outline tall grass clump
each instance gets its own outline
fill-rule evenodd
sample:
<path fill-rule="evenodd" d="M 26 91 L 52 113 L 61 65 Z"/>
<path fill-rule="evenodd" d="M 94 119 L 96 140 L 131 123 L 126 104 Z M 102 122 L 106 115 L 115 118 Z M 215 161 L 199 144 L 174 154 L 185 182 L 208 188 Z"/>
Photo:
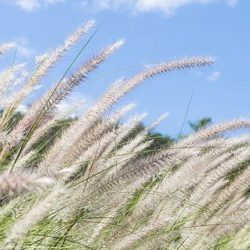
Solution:
<path fill-rule="evenodd" d="M 81 107 L 82 103 L 75 103 L 61 114 L 56 107 L 70 95 L 76 86 L 88 82 L 88 76 L 124 44 L 124 40 L 119 40 L 96 53 L 93 57 L 83 62 L 75 72 L 69 74 L 74 63 L 91 39 L 89 39 L 63 74 L 61 79 L 48 87 L 47 91 L 27 108 L 27 112 L 21 114 L 18 110 L 19 106 L 29 100 L 29 96 L 65 52 L 90 30 L 95 22 L 89 21 L 69 36 L 61 46 L 36 58 L 36 69 L 30 73 L 25 72 L 24 65 L 14 65 L 0 72 L 1 113 L 0 118 L 0 243 L 1 249 L 250 249 L 250 211 L 249 207 L 250 151 L 249 136 L 224 136 L 226 132 L 250 128 L 250 119 L 241 119 L 225 122 L 202 129 L 162 147 L 156 147 L 151 131 L 165 116 L 147 127 L 139 127 L 146 114 L 138 114 L 123 122 L 121 120 L 135 105 L 130 104 L 110 113 L 111 108 L 123 97 L 147 79 L 179 70 L 209 66 L 214 62 L 212 57 L 193 57 L 160 63 L 122 80 L 117 81 L 87 110 L 76 118 L 69 118 L 69 114 Z M 13 42 L 0 45 L 0 60 L 4 60 L 4 54 L 14 47 Z M 16 81 L 18 87 L 12 88 Z"/>

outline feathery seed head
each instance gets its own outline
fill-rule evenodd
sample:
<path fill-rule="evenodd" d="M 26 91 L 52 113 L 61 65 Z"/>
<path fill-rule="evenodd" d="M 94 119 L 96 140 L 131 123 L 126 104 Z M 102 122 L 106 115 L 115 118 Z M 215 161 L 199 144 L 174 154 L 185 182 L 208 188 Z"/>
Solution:
<path fill-rule="evenodd" d="M 67 38 L 65 42 L 65 47 L 69 47 L 75 44 L 79 39 L 81 37 L 85 34 L 94 26 L 95 22 L 94 20 L 92 20 L 88 21 L 88 22 L 84 24 L 80 27 Z"/>
<path fill-rule="evenodd" d="M 4 195 L 8 195 L 12 196 L 13 195 L 17 195 L 26 192 L 34 191 L 39 189 L 40 188 L 45 187 L 54 183 L 54 180 L 50 178 L 44 177 L 40 177 L 33 174 L 29 174 L 24 172 L 17 172 L 15 173 L 5 173 L 0 176 L 0 192 L 1 196 Z"/>
<path fill-rule="evenodd" d="M 169 113 L 166 113 L 162 115 L 154 122 L 147 128 L 147 130 L 151 130 L 158 126 L 161 122 L 169 116 Z"/>
<path fill-rule="evenodd" d="M 16 47 L 16 44 L 14 43 L 8 42 L 10 43 L 6 43 L 0 44 L 0 55 L 4 54 L 5 52 L 11 49 Z"/>

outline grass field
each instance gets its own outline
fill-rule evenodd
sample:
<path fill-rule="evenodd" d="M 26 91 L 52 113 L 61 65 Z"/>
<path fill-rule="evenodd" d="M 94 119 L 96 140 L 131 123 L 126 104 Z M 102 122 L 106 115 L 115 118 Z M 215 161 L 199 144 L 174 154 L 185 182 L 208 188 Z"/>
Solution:
<path fill-rule="evenodd" d="M 121 98 L 148 79 L 180 70 L 208 66 L 214 63 L 213 57 L 193 57 L 160 63 L 127 78 L 116 82 L 85 112 L 76 118 L 68 118 L 70 113 L 80 108 L 81 103 L 75 103 L 62 112 L 58 112 L 57 105 L 66 99 L 77 85 L 88 81 L 87 76 L 125 43 L 120 40 L 108 46 L 82 64 L 76 72 L 69 74 L 72 66 L 93 37 L 88 40 L 62 75 L 61 80 L 51 85 L 43 96 L 36 99 L 23 115 L 18 110 L 20 105 L 26 100 L 42 80 L 69 49 L 92 28 L 95 22 L 89 21 L 70 35 L 61 46 L 36 58 L 36 69 L 29 74 L 25 74 L 24 65 L 16 64 L 0 72 L 1 113 L 0 122 L 1 145 L 0 152 L 0 197 L 1 201 L 0 214 L 0 249 L 170 249 L 250 249 L 250 213 L 249 204 L 250 154 L 249 135 L 234 135 L 232 131 L 250 128 L 250 120 L 246 119 L 233 120 L 210 126 L 159 147 L 151 147 L 156 140 L 150 133 L 166 116 L 161 117 L 148 127 L 136 130 L 144 118 L 144 114 L 136 115 L 124 122 L 119 122 L 135 105 L 129 104 L 120 108 L 110 110 Z M 0 44 L 0 59 L 4 60 L 5 53 L 14 48 L 15 43 Z"/>

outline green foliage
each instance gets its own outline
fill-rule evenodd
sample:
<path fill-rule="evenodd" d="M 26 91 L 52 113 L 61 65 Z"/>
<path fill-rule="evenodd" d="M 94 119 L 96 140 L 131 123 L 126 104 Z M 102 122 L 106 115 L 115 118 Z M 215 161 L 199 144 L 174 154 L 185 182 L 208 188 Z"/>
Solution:
<path fill-rule="evenodd" d="M 194 122 L 189 122 L 189 124 L 192 130 L 196 132 L 200 130 L 201 129 L 205 128 L 212 123 L 212 119 L 207 117 L 205 117 L 201 119 Z"/>
<path fill-rule="evenodd" d="M 160 133 L 149 132 L 148 139 L 153 141 L 149 147 L 148 148 L 149 151 L 156 151 L 164 148 L 168 148 L 175 140 L 174 139 L 167 135 L 163 135 Z"/>

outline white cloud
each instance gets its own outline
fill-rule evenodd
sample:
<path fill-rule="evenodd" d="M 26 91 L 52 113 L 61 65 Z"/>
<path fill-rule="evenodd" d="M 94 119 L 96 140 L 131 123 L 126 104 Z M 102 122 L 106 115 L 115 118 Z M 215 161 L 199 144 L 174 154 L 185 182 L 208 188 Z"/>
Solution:
<path fill-rule="evenodd" d="M 224 2 L 233 7 L 237 4 L 239 0 L 81 0 L 81 5 L 96 11 L 103 10 L 120 10 L 120 9 L 128 11 L 137 13 L 142 12 L 159 11 L 163 12 L 168 15 L 174 14 L 177 9 L 186 5 L 195 4 L 205 4 L 214 2 Z M 18 6 L 22 9 L 26 11 L 31 12 L 43 6 L 44 6 L 61 2 L 75 3 L 71 0 L 0 0 L 0 1 L 5 1 L 5 3 L 10 3 L 14 4 Z"/>
<path fill-rule="evenodd" d="M 28 109 L 28 106 L 26 105 L 21 104 L 17 107 L 16 111 L 24 114 L 27 113 Z"/>
<path fill-rule="evenodd" d="M 40 89 L 44 86 L 41 84 L 34 86 L 33 89 L 35 91 Z"/>
<path fill-rule="evenodd" d="M 186 5 L 195 4 L 204 4 L 220 2 L 220 0 L 81 0 L 84 7 L 90 7 L 95 10 L 128 10 L 135 13 L 142 12 L 159 11 L 163 12 L 168 15 L 174 14 L 177 9 Z M 231 6 L 235 6 L 238 0 L 221 0 L 223 2 Z"/>
<path fill-rule="evenodd" d="M 186 5 L 197 3 L 203 4 L 206 3 L 213 1 L 211 0 L 174 0 L 176 1 L 170 0 L 155 0 L 157 1 L 151 0 L 137 0 L 135 5 L 135 9 L 138 11 L 151 11 L 161 10 L 165 12 L 167 14 L 172 14 L 179 8 Z"/>
<path fill-rule="evenodd" d="M 5 3 L 12 4 L 14 4 L 18 6 L 22 9 L 28 12 L 31 12 L 45 5 L 52 4 L 65 1 L 66 0 L 9 0 L 5 0 Z M 0 0 L 1 1 L 3 0 Z"/>
<path fill-rule="evenodd" d="M 17 56 L 20 56 L 25 59 L 28 59 L 34 56 L 35 54 L 35 50 L 30 47 L 28 39 L 25 37 L 18 37 L 14 39 L 16 45 L 17 51 Z"/>
<path fill-rule="evenodd" d="M 229 6 L 233 7 L 240 1 L 238 0 L 228 0 L 227 2 Z"/>
<path fill-rule="evenodd" d="M 39 2 L 35 0 L 16 0 L 15 3 L 17 5 L 24 10 L 28 11 L 32 11 L 37 8 L 39 7 Z"/>
<path fill-rule="evenodd" d="M 207 78 L 208 81 L 213 82 L 217 81 L 221 75 L 222 74 L 218 71 L 214 71 L 214 72 L 210 74 Z"/>
<path fill-rule="evenodd" d="M 56 114 L 58 118 L 58 119 L 65 118 L 69 117 L 74 118 L 76 117 L 83 112 L 86 108 L 87 98 L 82 96 L 83 95 L 75 93 L 70 97 L 69 97 L 62 102 L 60 104 L 56 105 Z"/>

